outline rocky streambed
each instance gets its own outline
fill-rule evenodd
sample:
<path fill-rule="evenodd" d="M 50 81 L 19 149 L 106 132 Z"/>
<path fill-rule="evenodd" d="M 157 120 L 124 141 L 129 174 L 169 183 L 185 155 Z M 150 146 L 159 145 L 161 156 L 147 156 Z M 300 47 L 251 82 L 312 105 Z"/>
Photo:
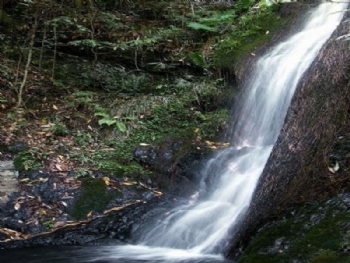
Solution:
<path fill-rule="evenodd" d="M 1 192 L 0 201 L 0 248 L 7 248 L 30 247 L 44 245 L 67 245 L 106 244 L 118 242 L 133 242 L 137 237 L 142 227 L 173 207 L 188 202 L 198 185 L 199 178 L 197 172 L 205 162 L 199 161 L 209 157 L 210 152 L 196 151 L 188 153 L 180 158 L 177 151 L 180 143 L 172 143 L 165 147 L 147 146 L 141 146 L 135 149 L 134 154 L 135 161 L 141 163 L 145 168 L 153 171 L 153 177 L 138 180 L 94 171 L 83 177 L 78 176 L 74 171 L 49 172 L 43 171 L 16 171 L 10 159 L 0 161 L 1 168 L 0 173 Z"/>

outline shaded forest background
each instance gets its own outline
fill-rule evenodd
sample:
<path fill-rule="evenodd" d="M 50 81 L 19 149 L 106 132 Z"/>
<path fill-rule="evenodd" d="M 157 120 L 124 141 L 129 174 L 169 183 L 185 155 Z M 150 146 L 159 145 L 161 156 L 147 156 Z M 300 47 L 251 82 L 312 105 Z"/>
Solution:
<path fill-rule="evenodd" d="M 151 175 L 132 159 L 132 149 L 139 144 L 160 144 L 174 140 L 185 142 L 186 148 L 219 148 L 218 135 L 227 127 L 228 107 L 234 94 L 235 80 L 234 69 L 242 55 L 255 56 L 254 47 L 269 39 L 270 32 L 285 23 L 275 11 L 278 7 L 268 7 L 263 3 L 252 0 L 226 1 L 190 1 L 186 0 L 168 1 L 106 1 L 2 0 L 0 12 L 0 107 L 1 151 L 16 153 L 16 168 L 24 170 L 33 170 L 45 167 L 50 171 L 62 171 L 75 170 L 78 175 L 86 175 L 91 169 L 117 173 L 122 176 L 141 177 Z"/>

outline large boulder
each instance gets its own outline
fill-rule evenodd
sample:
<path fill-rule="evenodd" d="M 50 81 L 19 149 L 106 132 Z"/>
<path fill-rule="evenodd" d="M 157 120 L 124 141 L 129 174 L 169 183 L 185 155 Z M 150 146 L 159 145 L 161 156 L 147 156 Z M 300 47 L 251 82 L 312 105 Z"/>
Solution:
<path fill-rule="evenodd" d="M 135 160 L 145 168 L 153 172 L 152 179 L 153 188 L 154 187 L 168 193 L 185 197 L 189 197 L 198 189 L 201 178 L 200 171 L 204 169 L 205 164 L 213 154 L 214 151 L 204 145 L 200 145 L 201 147 L 195 147 L 192 143 L 173 140 L 156 146 L 150 145 L 141 145 L 134 149 L 133 155 Z"/>
<path fill-rule="evenodd" d="M 310 202 L 303 205 L 295 206 L 268 223 L 261 227 L 241 256 L 238 258 L 237 263 L 270 263 L 289 262 L 298 263 L 307 262 L 311 263 L 330 262 L 339 262 L 346 263 L 350 262 L 350 196 L 348 192 L 347 194 L 341 194 L 321 202 Z"/>
<path fill-rule="evenodd" d="M 270 216 L 279 212 L 292 204 L 315 199 L 320 199 L 335 194 L 333 186 L 334 180 L 328 170 L 328 158 L 331 147 L 337 135 L 337 131 L 343 126 L 347 118 L 349 103 L 350 55 L 350 42 L 338 38 L 350 33 L 350 23 L 344 21 L 350 16 L 346 14 L 341 24 L 321 50 L 308 71 L 299 83 L 277 142 L 260 179 L 247 213 L 241 218 L 241 222 L 232 231 L 232 236 L 227 255 L 233 259 L 238 253 L 239 249 L 250 234 L 255 231 L 260 224 Z"/>

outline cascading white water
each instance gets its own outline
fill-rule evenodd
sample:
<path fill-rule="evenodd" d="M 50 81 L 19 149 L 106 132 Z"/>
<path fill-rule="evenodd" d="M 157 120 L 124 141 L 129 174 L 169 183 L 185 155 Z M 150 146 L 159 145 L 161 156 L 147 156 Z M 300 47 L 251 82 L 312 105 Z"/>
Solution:
<path fill-rule="evenodd" d="M 251 81 L 247 84 L 238 109 L 235 113 L 237 117 L 235 122 L 233 147 L 228 148 L 220 152 L 215 159 L 211 160 L 203 173 L 204 177 L 213 170 L 212 166 L 223 160 L 216 189 L 209 196 L 195 204 L 191 204 L 180 207 L 170 213 L 168 217 L 142 237 L 140 245 L 111 248 L 104 252 L 104 257 L 117 259 L 124 258 L 135 260 L 162 260 L 168 262 L 181 259 L 209 257 L 218 260 L 221 256 L 213 253 L 215 248 L 226 235 L 228 230 L 233 226 L 238 216 L 245 212 L 248 207 L 257 183 L 279 134 L 289 105 L 299 80 L 303 74 L 312 62 L 322 46 L 327 40 L 340 22 L 347 4 L 335 4 L 327 3 L 319 6 L 310 12 L 301 30 L 286 41 L 276 46 L 267 54 L 259 59 L 251 76 Z"/>

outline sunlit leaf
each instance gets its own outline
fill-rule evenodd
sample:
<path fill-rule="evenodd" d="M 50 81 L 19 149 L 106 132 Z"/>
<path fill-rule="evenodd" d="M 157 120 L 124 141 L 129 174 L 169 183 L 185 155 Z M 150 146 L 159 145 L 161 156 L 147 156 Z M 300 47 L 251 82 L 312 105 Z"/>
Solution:
<path fill-rule="evenodd" d="M 117 128 L 118 126 L 119 131 L 124 132 L 126 132 L 126 127 L 124 123 L 120 122 L 116 122 Z"/>
<path fill-rule="evenodd" d="M 107 186 L 110 184 L 110 178 L 108 177 L 103 177 L 102 179 Z"/>
<path fill-rule="evenodd" d="M 216 28 L 207 26 L 207 25 L 195 22 L 189 22 L 187 26 L 193 29 L 198 30 L 203 30 L 212 32 L 216 32 L 217 30 Z"/>
<path fill-rule="evenodd" d="M 106 125 L 110 126 L 117 123 L 117 121 L 112 119 L 102 119 L 98 121 L 98 124 L 101 125 L 105 124 Z"/>

